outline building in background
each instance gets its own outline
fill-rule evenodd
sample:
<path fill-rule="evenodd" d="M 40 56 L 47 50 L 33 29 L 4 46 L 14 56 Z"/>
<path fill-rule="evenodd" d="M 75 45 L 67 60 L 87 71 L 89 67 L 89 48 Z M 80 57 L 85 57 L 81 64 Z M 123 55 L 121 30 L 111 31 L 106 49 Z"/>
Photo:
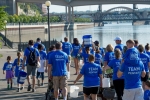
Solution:
<path fill-rule="evenodd" d="M 17 5 L 15 1 L 17 0 L 0 0 L 0 6 L 7 6 L 7 8 L 5 10 L 7 13 L 11 15 L 16 14 L 16 7 Z"/>

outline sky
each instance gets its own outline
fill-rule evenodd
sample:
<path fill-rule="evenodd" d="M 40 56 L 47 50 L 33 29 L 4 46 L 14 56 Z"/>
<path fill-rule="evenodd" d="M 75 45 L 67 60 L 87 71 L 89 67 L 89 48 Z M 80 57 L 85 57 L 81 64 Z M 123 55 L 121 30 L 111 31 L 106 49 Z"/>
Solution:
<path fill-rule="evenodd" d="M 90 10 L 91 11 L 98 10 L 98 5 L 93 5 L 95 6 L 91 5 L 93 6 L 82 6 L 74 7 L 74 11 L 85 11 Z M 108 9 L 116 7 L 121 6 L 132 8 L 133 5 L 131 4 L 114 4 L 110 5 L 102 5 L 102 10 L 105 11 L 103 10 L 108 10 Z M 61 12 L 65 12 L 65 7 L 63 6 L 51 5 L 50 8 L 50 12 L 55 12 L 60 13 Z M 150 5 L 139 5 L 138 3 L 137 7 L 138 5 L 138 9 L 143 8 L 150 8 Z"/>

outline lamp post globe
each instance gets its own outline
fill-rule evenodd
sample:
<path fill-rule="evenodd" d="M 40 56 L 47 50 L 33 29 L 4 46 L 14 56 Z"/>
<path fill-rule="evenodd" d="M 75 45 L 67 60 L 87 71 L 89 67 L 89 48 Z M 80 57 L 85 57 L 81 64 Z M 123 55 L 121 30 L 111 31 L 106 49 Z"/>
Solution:
<path fill-rule="evenodd" d="M 7 20 L 5 20 L 4 22 L 6 25 L 7 21 Z"/>
<path fill-rule="evenodd" d="M 50 1 L 46 1 L 45 4 L 48 8 L 51 4 L 51 2 Z"/>

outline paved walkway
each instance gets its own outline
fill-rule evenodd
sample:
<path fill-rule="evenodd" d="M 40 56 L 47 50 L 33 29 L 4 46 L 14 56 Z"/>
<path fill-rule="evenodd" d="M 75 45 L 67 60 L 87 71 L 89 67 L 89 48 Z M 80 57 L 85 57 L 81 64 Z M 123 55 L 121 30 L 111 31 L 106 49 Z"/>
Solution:
<path fill-rule="evenodd" d="M 5 79 L 5 75 L 2 74 L 2 68 L 5 61 L 6 63 L 6 58 L 8 55 L 12 56 L 12 60 L 13 58 L 12 62 L 17 56 L 17 50 L 13 49 L 10 49 L 6 48 L 4 49 L 0 49 L 0 54 L 3 54 L 3 56 L 4 57 L 0 58 L 0 67 L 1 65 L 0 72 L 0 100 L 44 100 L 45 95 L 44 95 L 47 89 L 47 75 L 45 72 L 45 82 L 44 80 L 45 85 L 42 87 L 40 87 L 36 86 L 36 91 L 35 93 L 29 92 L 27 92 L 27 80 L 25 83 L 25 89 L 22 91 L 18 93 L 16 91 L 17 87 L 15 86 L 14 85 L 12 90 L 7 90 L 7 81 Z M 71 98 L 68 100 L 83 100 L 82 91 L 82 79 L 79 79 L 81 80 L 77 83 L 77 87 L 78 86 L 80 87 L 80 91 L 79 96 L 78 98 Z M 72 79 L 68 80 L 68 91 L 69 89 L 69 88 L 72 84 L 73 86 L 73 83 L 76 77 L 77 76 L 73 75 L 75 72 L 74 68 L 72 66 L 71 68 L 71 78 Z"/>

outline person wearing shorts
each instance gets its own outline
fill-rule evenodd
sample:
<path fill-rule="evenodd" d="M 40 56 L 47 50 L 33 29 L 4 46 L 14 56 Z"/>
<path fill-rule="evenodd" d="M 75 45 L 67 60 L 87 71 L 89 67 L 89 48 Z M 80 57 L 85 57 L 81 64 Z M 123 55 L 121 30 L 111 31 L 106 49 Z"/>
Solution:
<path fill-rule="evenodd" d="M 27 91 L 30 91 L 31 89 L 30 76 L 32 73 L 32 92 L 35 92 L 35 78 L 37 70 L 36 72 L 37 68 L 37 66 L 32 66 L 28 64 L 29 55 L 31 51 L 35 50 L 35 53 L 37 61 L 41 62 L 40 61 L 40 58 L 39 53 L 37 49 L 33 47 L 33 40 L 29 40 L 28 46 L 29 45 L 26 49 L 25 48 L 23 60 L 22 69 L 24 69 L 25 61 L 27 65 L 27 76 L 28 86 Z"/>
<path fill-rule="evenodd" d="M 79 74 L 74 82 L 75 85 L 77 81 L 84 75 L 83 90 L 84 96 L 84 100 L 87 100 L 90 94 L 92 98 L 92 100 L 97 100 L 97 94 L 100 86 L 101 88 L 102 84 L 102 70 L 100 66 L 101 65 L 99 65 L 95 63 L 94 64 L 95 57 L 93 55 L 89 55 L 89 59 L 88 57 L 89 63 L 84 64 L 80 72 L 80 74 Z"/>
<path fill-rule="evenodd" d="M 53 80 L 54 94 L 55 100 L 58 100 L 58 94 L 59 94 L 58 90 L 61 89 L 62 91 L 62 95 L 63 93 L 64 100 L 67 100 L 67 79 L 68 69 L 67 71 L 68 67 L 67 69 L 68 65 L 67 67 L 68 61 L 68 56 L 65 52 L 61 51 L 62 47 L 62 44 L 59 42 L 58 41 L 55 45 L 56 49 L 57 50 L 52 53 L 52 55 L 51 53 L 49 58 L 48 61 L 48 77 L 51 79 L 53 75 Z M 51 77 L 51 73 L 52 71 L 52 75 Z"/>
<path fill-rule="evenodd" d="M 124 93 L 123 96 L 123 100 L 143 100 L 143 95 L 144 97 L 143 92 L 144 94 L 142 87 L 141 76 L 144 77 L 145 77 L 145 73 L 146 75 L 145 71 L 144 66 L 141 60 L 136 61 L 139 63 L 135 64 L 128 64 L 127 62 L 127 64 L 124 62 L 121 67 L 117 74 L 117 75 L 119 78 L 123 75 L 124 75 L 125 85 Z"/>
<path fill-rule="evenodd" d="M 72 44 L 68 42 L 68 38 L 66 37 L 65 36 L 64 41 L 62 44 L 62 51 L 66 53 L 67 54 L 69 59 L 68 60 L 68 72 L 70 70 L 71 56 L 72 50 L 73 52 Z"/>

